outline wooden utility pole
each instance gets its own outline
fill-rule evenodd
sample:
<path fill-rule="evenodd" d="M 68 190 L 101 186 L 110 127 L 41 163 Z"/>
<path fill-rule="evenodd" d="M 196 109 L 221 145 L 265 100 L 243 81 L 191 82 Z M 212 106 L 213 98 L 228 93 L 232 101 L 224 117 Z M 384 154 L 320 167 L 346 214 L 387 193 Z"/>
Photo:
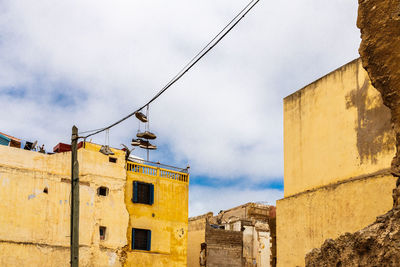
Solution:
<path fill-rule="evenodd" d="M 76 126 L 72 126 L 71 149 L 71 213 L 70 236 L 70 259 L 71 267 L 78 267 L 79 263 L 79 202 L 80 204 L 79 195 L 79 165 L 77 157 L 78 128 Z"/>

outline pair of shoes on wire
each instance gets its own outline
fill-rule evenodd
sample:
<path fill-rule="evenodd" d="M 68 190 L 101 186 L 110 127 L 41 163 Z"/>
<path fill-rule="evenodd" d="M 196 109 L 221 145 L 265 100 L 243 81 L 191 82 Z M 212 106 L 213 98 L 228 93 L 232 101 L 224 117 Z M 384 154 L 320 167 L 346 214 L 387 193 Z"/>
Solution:
<path fill-rule="evenodd" d="M 145 115 L 141 112 L 136 112 L 135 114 L 136 118 L 145 123 L 146 122 L 148 122 L 148 120 L 146 116 L 147 115 Z"/>
<path fill-rule="evenodd" d="M 155 134 L 148 131 L 144 131 L 146 132 L 138 132 L 136 136 L 139 138 L 150 139 L 156 139 L 156 135 Z"/>
<path fill-rule="evenodd" d="M 114 151 L 113 153 L 112 151 L 108 145 L 102 145 L 99 151 L 100 152 L 105 155 L 114 155 Z"/>
<path fill-rule="evenodd" d="M 139 147 L 150 150 L 154 150 L 158 148 L 157 147 L 156 145 L 152 145 L 149 141 L 145 140 L 140 140 L 140 144 Z"/>

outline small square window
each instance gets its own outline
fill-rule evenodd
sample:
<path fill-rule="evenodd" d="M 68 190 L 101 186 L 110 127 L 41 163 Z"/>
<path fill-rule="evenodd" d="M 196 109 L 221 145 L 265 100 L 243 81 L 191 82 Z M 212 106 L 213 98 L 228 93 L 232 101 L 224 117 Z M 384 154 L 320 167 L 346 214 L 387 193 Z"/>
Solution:
<path fill-rule="evenodd" d="M 141 229 L 133 228 L 132 231 L 132 249 L 137 250 L 145 250 L 150 251 L 151 249 L 151 231 L 146 229 Z"/>
<path fill-rule="evenodd" d="M 117 158 L 109 157 L 109 162 L 114 163 L 118 162 L 117 161 Z"/>
<path fill-rule="evenodd" d="M 105 240 L 106 234 L 106 227 L 102 226 L 99 227 L 99 232 L 100 240 Z"/>
<path fill-rule="evenodd" d="M 136 181 L 134 182 L 133 183 L 133 196 L 132 201 L 135 203 L 139 203 L 152 205 L 154 202 L 154 185 L 150 183 L 145 183 Z"/>
<path fill-rule="evenodd" d="M 97 194 L 100 196 L 107 196 L 109 192 L 109 189 L 106 187 L 102 186 L 97 189 Z"/>

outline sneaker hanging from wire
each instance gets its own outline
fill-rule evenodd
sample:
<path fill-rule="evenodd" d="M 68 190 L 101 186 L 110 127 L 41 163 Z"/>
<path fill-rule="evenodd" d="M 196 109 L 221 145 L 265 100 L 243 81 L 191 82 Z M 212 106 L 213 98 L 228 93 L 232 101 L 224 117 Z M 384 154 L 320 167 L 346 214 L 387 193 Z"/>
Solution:
<path fill-rule="evenodd" d="M 139 138 L 150 139 L 156 139 L 156 135 L 155 134 L 148 131 L 144 131 L 146 132 L 138 132 L 136 136 Z"/>
<path fill-rule="evenodd" d="M 147 115 L 145 115 L 141 112 L 136 112 L 135 114 L 136 118 L 145 123 L 149 121 L 148 120 L 146 116 Z"/>
<path fill-rule="evenodd" d="M 140 140 L 139 139 L 135 139 L 133 138 L 131 142 L 131 145 L 134 146 L 139 146 L 140 144 Z"/>
<path fill-rule="evenodd" d="M 140 140 L 140 144 L 139 147 L 146 149 L 153 150 L 157 149 L 157 146 L 151 144 L 149 141 L 145 140 Z"/>
<path fill-rule="evenodd" d="M 99 151 L 100 152 L 105 155 L 108 155 L 108 151 L 105 145 L 102 145 Z"/>
<path fill-rule="evenodd" d="M 110 148 L 107 144 L 106 147 L 106 148 L 108 155 L 114 155 L 115 154 Z"/>

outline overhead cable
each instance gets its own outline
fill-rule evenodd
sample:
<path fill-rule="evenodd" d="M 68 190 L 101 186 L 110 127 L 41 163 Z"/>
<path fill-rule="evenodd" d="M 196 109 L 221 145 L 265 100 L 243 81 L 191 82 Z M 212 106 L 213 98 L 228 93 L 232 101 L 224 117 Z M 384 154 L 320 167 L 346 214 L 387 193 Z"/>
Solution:
<path fill-rule="evenodd" d="M 209 43 L 188 62 L 168 83 L 152 98 L 145 104 L 133 112 L 124 117 L 110 125 L 106 127 L 89 131 L 81 132 L 84 133 L 93 132 L 89 135 L 82 137 L 85 139 L 89 137 L 97 134 L 109 129 L 124 121 L 132 116 L 153 102 L 175 83 L 184 75 L 200 60 L 212 49 L 242 20 L 245 16 L 260 0 L 252 0 L 212 39 Z"/>

